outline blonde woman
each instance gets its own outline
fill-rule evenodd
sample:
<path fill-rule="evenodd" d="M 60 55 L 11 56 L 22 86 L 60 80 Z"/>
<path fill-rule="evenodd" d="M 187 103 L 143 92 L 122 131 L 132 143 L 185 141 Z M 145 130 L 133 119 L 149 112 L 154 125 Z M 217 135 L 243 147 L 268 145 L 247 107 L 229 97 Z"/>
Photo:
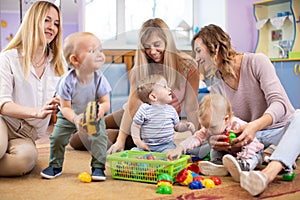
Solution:
<path fill-rule="evenodd" d="M 0 176 L 19 176 L 30 172 L 34 167 L 37 161 L 37 152 L 34 141 L 41 135 L 45 134 L 50 120 L 51 114 L 56 113 L 58 107 L 59 101 L 58 97 L 53 97 L 55 93 L 55 85 L 61 75 L 65 72 L 64 63 L 61 50 L 62 40 L 62 30 L 60 10 L 54 4 L 44 1 L 38 1 L 29 8 L 17 33 L 11 42 L 2 51 L 0 55 L 0 111 L 1 115 L 0 120 Z"/>
<path fill-rule="evenodd" d="M 120 125 L 119 130 L 108 132 L 108 136 L 112 143 L 117 138 L 116 142 L 112 145 L 108 151 L 108 153 L 113 153 L 124 149 L 126 139 L 130 133 L 130 129 L 133 117 L 142 102 L 138 97 L 136 91 L 136 87 L 137 81 L 145 78 L 152 74 L 161 74 L 166 78 L 168 86 L 170 86 L 172 94 L 172 100 L 169 104 L 175 108 L 178 114 L 180 114 L 183 107 L 187 116 L 187 120 L 193 123 L 198 128 L 198 122 L 196 116 L 199 79 L 196 62 L 189 56 L 177 50 L 171 31 L 165 22 L 158 18 L 147 20 L 142 26 L 139 35 L 138 48 L 136 52 L 136 56 L 135 65 L 130 73 L 130 77 L 131 89 L 128 103 L 125 107 L 124 113 L 118 113 L 122 115 L 121 122 L 116 120 L 120 117 L 112 115 L 112 117 L 106 119 L 107 124 L 107 128 L 118 128 L 118 126 L 112 127 L 110 126 L 111 120 Z"/>

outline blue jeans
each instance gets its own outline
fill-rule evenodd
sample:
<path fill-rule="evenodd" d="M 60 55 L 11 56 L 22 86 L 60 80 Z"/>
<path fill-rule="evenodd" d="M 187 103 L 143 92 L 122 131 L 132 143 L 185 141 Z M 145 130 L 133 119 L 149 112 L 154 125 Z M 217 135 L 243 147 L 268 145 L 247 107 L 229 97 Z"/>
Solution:
<path fill-rule="evenodd" d="M 176 147 L 175 143 L 173 142 L 168 142 L 170 143 L 166 143 L 158 145 L 154 145 L 150 146 L 149 144 L 149 147 L 151 152 L 166 152 L 168 150 L 175 149 Z M 144 150 L 137 147 L 134 147 L 130 150 L 144 151 Z"/>
<path fill-rule="evenodd" d="M 284 164 L 287 169 L 292 170 L 292 166 L 300 153 L 300 109 L 297 109 L 295 112 L 284 127 L 278 129 L 273 129 L 276 135 L 277 130 L 279 130 L 277 134 L 282 135 L 282 136 L 277 143 L 272 143 L 278 146 L 276 148 L 275 150 L 272 154 L 270 158 L 270 160 L 274 160 L 279 161 Z M 266 139 L 266 141 L 271 141 L 271 137 L 266 137 L 270 134 L 266 133 L 268 134 L 262 134 L 262 139 Z M 275 140 L 278 138 L 274 136 Z M 269 130 L 267 131 L 271 131 L 273 130 Z M 258 133 L 257 136 L 258 138 Z"/>

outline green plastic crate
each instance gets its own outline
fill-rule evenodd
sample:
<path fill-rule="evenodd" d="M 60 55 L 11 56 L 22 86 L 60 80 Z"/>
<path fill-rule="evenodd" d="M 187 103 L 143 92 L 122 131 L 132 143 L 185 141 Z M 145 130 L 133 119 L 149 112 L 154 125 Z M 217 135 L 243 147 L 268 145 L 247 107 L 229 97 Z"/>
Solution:
<path fill-rule="evenodd" d="M 157 178 L 160 174 L 165 173 L 169 174 L 175 181 L 176 176 L 182 169 L 186 167 L 188 160 L 191 157 L 188 155 L 182 155 L 178 160 L 170 161 L 166 161 L 166 154 L 162 153 L 137 151 L 128 150 L 126 151 L 120 152 L 106 156 L 109 162 L 111 174 L 114 179 L 120 179 L 133 181 L 153 183 L 157 183 Z M 152 160 L 147 159 L 147 155 L 153 156 L 156 159 Z"/>

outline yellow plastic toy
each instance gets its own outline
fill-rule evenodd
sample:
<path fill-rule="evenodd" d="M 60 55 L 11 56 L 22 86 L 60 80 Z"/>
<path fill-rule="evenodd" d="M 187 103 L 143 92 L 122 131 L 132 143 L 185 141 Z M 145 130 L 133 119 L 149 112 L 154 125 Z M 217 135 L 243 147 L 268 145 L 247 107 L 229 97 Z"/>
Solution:
<path fill-rule="evenodd" d="M 81 182 L 88 183 L 92 181 L 92 178 L 90 174 L 86 172 L 81 172 L 80 174 L 79 172 L 78 178 Z"/>
<path fill-rule="evenodd" d="M 87 132 L 89 135 L 93 135 L 97 133 L 99 127 L 98 126 L 98 122 L 97 118 L 98 112 L 98 102 L 94 101 L 90 102 L 89 102 L 84 113 L 83 122 L 83 127 Z"/>
<path fill-rule="evenodd" d="M 214 188 L 215 186 L 215 184 L 213 180 L 209 179 L 205 178 L 207 179 L 202 180 L 203 187 L 204 185 L 205 187 L 206 188 Z"/>

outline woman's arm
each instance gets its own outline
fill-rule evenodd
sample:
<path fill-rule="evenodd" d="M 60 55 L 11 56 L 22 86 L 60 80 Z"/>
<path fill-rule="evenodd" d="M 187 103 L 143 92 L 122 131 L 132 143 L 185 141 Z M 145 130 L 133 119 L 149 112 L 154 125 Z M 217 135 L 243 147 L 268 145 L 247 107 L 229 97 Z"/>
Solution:
<path fill-rule="evenodd" d="M 20 105 L 13 102 L 7 102 L 2 105 L 0 112 L 0 114 L 11 117 L 16 118 L 33 118 L 44 119 L 47 115 L 51 114 L 55 114 L 57 112 L 59 103 L 59 98 L 57 97 L 53 97 L 52 99 L 45 103 L 45 105 L 41 108 L 33 108 Z"/>
<path fill-rule="evenodd" d="M 134 91 L 132 91 L 129 97 L 128 103 L 125 107 L 124 109 L 124 113 L 122 118 L 118 135 L 116 142 L 111 146 L 107 152 L 109 154 L 115 153 L 116 152 L 123 151 L 124 149 L 127 136 L 130 134 L 130 130 L 132 122 L 133 117 L 139 107 L 142 103 L 137 96 L 136 92 Z"/>

